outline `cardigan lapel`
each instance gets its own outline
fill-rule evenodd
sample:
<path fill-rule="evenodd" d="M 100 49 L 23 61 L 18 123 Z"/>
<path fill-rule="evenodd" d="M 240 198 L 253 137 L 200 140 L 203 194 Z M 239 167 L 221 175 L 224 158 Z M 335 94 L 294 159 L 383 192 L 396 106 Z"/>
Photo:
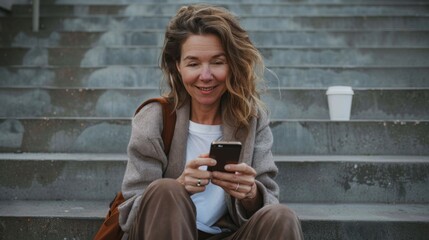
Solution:
<path fill-rule="evenodd" d="M 177 178 L 181 175 L 184 170 L 185 166 L 185 162 L 187 143 L 189 125 L 190 107 L 190 103 L 189 101 L 175 111 L 177 117 L 174 135 L 172 141 L 169 155 L 168 160 L 168 164 L 163 177 L 172 178 Z M 240 128 L 237 132 L 236 128 L 227 123 L 230 121 L 223 119 L 222 130 L 223 135 L 222 140 L 227 141 L 240 141 L 243 145 L 242 153 L 245 149 L 245 147 L 247 136 L 248 136 L 246 128 Z M 241 154 L 240 161 L 241 163 L 243 158 L 243 154 Z"/>
<path fill-rule="evenodd" d="M 185 162 L 188 133 L 189 126 L 190 106 L 189 102 L 188 102 L 175 111 L 177 116 L 174 135 L 173 137 L 169 155 L 168 158 L 168 164 L 164 176 L 168 178 L 178 178 L 182 173 L 185 167 Z"/>

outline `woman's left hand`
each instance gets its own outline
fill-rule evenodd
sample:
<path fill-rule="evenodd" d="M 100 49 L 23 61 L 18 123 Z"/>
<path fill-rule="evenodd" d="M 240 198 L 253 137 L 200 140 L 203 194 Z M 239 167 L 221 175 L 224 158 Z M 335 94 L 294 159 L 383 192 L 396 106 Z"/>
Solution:
<path fill-rule="evenodd" d="M 256 171 L 250 166 L 245 163 L 241 163 L 239 164 L 228 164 L 225 168 L 228 173 L 220 172 L 216 171 L 212 173 L 212 183 L 221 187 L 229 194 L 233 197 L 240 200 L 247 199 L 253 199 L 257 196 L 258 192 L 257 186 L 255 182 Z"/>

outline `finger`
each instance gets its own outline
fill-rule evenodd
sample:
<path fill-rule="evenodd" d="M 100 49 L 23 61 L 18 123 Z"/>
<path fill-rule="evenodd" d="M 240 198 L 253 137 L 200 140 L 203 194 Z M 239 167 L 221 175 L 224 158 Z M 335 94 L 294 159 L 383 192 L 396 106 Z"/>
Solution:
<path fill-rule="evenodd" d="M 185 184 L 185 188 L 188 192 L 188 193 L 192 194 L 205 191 L 206 187 L 206 185 L 211 181 L 207 179 L 203 179 L 195 178 L 187 176 L 186 178 L 185 176 L 185 181 L 184 186 Z"/>
<path fill-rule="evenodd" d="M 208 158 L 199 158 L 192 160 L 188 163 L 186 167 L 194 169 L 197 169 L 202 166 L 212 166 L 216 165 L 216 161 L 214 159 Z"/>
<path fill-rule="evenodd" d="M 185 185 L 185 189 L 189 192 L 187 193 L 193 194 L 205 191 L 205 188 L 207 187 L 203 186 L 200 186 L 200 187 L 189 185 Z"/>
<path fill-rule="evenodd" d="M 185 179 L 185 185 L 194 186 L 199 187 L 208 185 L 210 183 L 210 179 L 208 178 L 200 178 L 196 177 L 186 176 Z"/>
<path fill-rule="evenodd" d="M 216 179 L 212 179 L 211 182 L 216 185 L 220 186 L 222 188 L 226 191 L 233 192 L 233 191 L 237 193 L 242 193 L 246 194 L 252 190 L 252 187 L 248 185 L 237 182 L 221 181 L 223 180 Z"/>
<path fill-rule="evenodd" d="M 242 193 L 233 192 L 229 192 L 230 195 L 236 199 L 241 200 L 246 198 L 246 195 Z"/>
<path fill-rule="evenodd" d="M 232 190 L 238 193 L 244 193 L 246 194 L 252 190 L 252 187 L 251 186 L 238 183 L 234 183 L 236 184 L 232 184 L 232 186 L 231 190 Z M 231 186 L 231 184 L 228 185 Z M 235 189 L 232 189 L 233 188 Z"/>
<path fill-rule="evenodd" d="M 246 198 L 247 194 L 246 192 L 242 192 L 249 187 L 245 186 L 239 185 L 236 183 L 224 182 L 224 181 L 212 179 L 212 183 L 217 185 L 223 188 L 228 194 L 237 199 L 242 199 Z M 238 185 L 238 189 L 237 187 Z"/>
<path fill-rule="evenodd" d="M 237 183 L 235 186 L 235 187 L 234 191 L 237 192 L 243 193 L 246 194 L 251 191 L 252 187 L 248 185 Z"/>
<path fill-rule="evenodd" d="M 243 193 L 238 192 L 231 190 L 225 190 L 228 194 L 235 198 L 240 200 L 244 198 L 245 198 L 245 194 Z"/>
<path fill-rule="evenodd" d="M 211 179 L 212 177 L 212 173 L 208 171 L 204 170 L 196 169 L 187 168 L 186 170 L 185 168 L 184 175 L 185 177 L 189 177 L 195 179 L 199 179 L 197 178 L 204 179 Z"/>
<path fill-rule="evenodd" d="M 205 190 L 205 186 L 209 184 L 211 177 L 211 172 L 203 170 L 198 169 L 194 169 L 187 167 L 182 174 L 178 179 L 185 187 L 188 192 L 188 193 L 193 194 L 199 192 L 201 192 Z"/>
<path fill-rule="evenodd" d="M 245 163 L 241 163 L 239 164 L 227 164 L 225 167 L 225 169 L 229 172 L 238 172 L 242 174 L 249 175 L 257 176 L 256 175 L 256 171 L 250 166 Z"/>
<path fill-rule="evenodd" d="M 205 186 L 209 184 L 210 183 L 210 179 L 197 178 L 195 179 L 193 180 L 195 181 L 191 181 L 190 184 L 190 185 L 194 185 L 198 187 L 203 186 Z"/>
<path fill-rule="evenodd" d="M 239 183 L 245 185 L 251 186 L 254 184 L 255 180 L 255 176 L 251 175 L 247 175 L 239 173 L 229 173 L 217 172 L 213 172 L 212 175 L 212 179 L 216 179 L 229 182 L 232 183 Z"/>
<path fill-rule="evenodd" d="M 212 172 L 205 170 L 203 170 L 199 168 L 196 169 L 188 168 L 187 174 L 188 176 L 192 176 L 193 178 L 210 179 L 212 178 Z"/>

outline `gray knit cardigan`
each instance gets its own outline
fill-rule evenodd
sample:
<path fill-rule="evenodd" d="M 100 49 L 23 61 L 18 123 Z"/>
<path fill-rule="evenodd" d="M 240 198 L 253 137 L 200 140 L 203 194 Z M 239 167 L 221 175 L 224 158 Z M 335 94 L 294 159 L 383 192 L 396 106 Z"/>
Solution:
<path fill-rule="evenodd" d="M 186 146 L 188 135 L 190 108 L 189 102 L 178 109 L 175 129 L 168 160 L 163 150 L 163 142 L 161 136 L 163 122 L 161 105 L 155 102 L 147 105 L 133 118 L 131 135 L 128 147 L 128 161 L 122 185 L 122 192 L 126 201 L 119 206 L 120 217 L 119 222 L 122 229 L 127 233 L 135 219 L 141 200 L 142 195 L 146 187 L 155 180 L 163 177 L 176 179 L 181 175 L 185 166 Z M 259 191 L 263 197 L 264 205 L 278 203 L 279 188 L 274 179 L 277 174 L 278 170 L 273 160 L 271 149 L 273 141 L 272 133 L 269 127 L 269 120 L 265 111 L 259 111 L 259 117 L 251 119 L 249 130 L 241 129 L 237 131 L 227 123 L 222 125 L 223 140 L 230 141 L 239 141 L 243 143 L 240 162 L 244 162 L 253 167 L 257 171 L 256 181 Z M 249 220 L 244 210 L 240 203 L 225 193 L 225 200 L 228 211 L 234 223 L 238 226 Z"/>

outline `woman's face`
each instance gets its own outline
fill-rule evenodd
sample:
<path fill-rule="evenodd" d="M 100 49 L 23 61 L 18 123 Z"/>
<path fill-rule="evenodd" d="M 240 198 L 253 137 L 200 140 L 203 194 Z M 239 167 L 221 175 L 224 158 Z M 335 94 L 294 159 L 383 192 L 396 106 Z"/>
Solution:
<path fill-rule="evenodd" d="M 181 51 L 181 59 L 176 64 L 186 90 L 192 98 L 192 106 L 199 108 L 215 108 L 219 106 L 221 97 L 226 90 L 225 82 L 227 78 L 229 70 L 228 64 L 226 60 L 225 52 L 218 37 L 212 34 L 207 34 L 205 35 L 193 35 L 189 36 L 182 46 Z"/>

